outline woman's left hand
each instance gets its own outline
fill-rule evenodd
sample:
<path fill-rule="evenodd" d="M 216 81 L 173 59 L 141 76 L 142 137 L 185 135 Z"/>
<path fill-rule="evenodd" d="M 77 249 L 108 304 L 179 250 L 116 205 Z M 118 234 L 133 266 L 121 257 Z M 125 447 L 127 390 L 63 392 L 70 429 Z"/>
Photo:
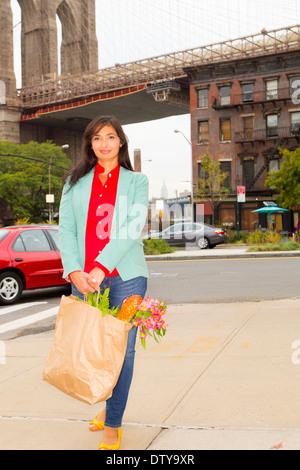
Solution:
<path fill-rule="evenodd" d="M 100 287 L 101 284 L 105 276 L 105 272 L 100 269 L 101 268 L 95 267 L 90 271 L 91 280 L 89 281 L 88 281 L 91 287 L 95 289 L 95 291 L 99 291 Z"/>

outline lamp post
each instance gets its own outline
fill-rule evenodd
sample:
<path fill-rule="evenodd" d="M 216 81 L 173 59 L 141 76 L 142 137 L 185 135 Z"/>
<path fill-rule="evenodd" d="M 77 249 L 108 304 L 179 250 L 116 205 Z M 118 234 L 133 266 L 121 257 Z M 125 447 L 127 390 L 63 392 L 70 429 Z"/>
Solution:
<path fill-rule="evenodd" d="M 53 156 L 51 155 L 50 157 L 48 169 L 48 193 L 46 196 L 46 203 L 50 204 L 49 205 L 49 224 L 52 224 L 52 205 L 54 202 L 54 194 L 51 194 L 51 170 L 52 158 Z M 63 149 L 67 149 L 69 148 L 69 144 L 65 144 L 60 147 Z"/>
<path fill-rule="evenodd" d="M 46 203 L 50 204 L 49 205 L 49 224 L 52 224 L 52 205 L 54 202 L 54 194 L 51 194 L 51 172 L 52 154 L 49 161 L 48 172 L 48 193 L 46 196 Z"/>
<path fill-rule="evenodd" d="M 192 222 L 194 222 L 194 195 L 193 190 L 194 192 L 193 181 L 193 159 L 192 148 L 192 144 L 190 141 L 182 131 L 176 129 L 175 131 L 174 129 L 174 133 L 180 133 L 190 145 L 191 153 L 191 207 L 192 205 L 191 216 Z"/>

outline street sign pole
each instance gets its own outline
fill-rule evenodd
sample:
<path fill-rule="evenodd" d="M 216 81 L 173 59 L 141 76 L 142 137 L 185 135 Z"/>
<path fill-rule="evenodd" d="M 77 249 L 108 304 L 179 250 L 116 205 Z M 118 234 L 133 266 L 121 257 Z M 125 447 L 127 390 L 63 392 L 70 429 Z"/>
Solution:
<path fill-rule="evenodd" d="M 240 203 L 244 203 L 245 201 L 245 186 L 238 186 L 237 189 L 237 231 L 237 239 L 239 242 L 240 238 Z"/>
<path fill-rule="evenodd" d="M 239 201 L 237 196 L 237 208 L 236 212 L 237 216 L 237 224 L 236 222 L 237 228 L 237 239 L 239 242 L 240 238 L 240 224 L 239 207 Z"/>

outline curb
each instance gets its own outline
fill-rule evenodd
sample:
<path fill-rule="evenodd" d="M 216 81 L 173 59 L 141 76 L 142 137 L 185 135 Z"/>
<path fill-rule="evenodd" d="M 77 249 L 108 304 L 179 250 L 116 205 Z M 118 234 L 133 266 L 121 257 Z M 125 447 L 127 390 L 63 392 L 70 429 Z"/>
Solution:
<path fill-rule="evenodd" d="M 192 260 L 227 259 L 234 259 L 257 258 L 263 258 L 286 257 L 293 257 L 300 258 L 300 251 L 293 252 L 287 251 L 283 251 L 281 252 L 252 252 L 248 253 L 226 254 L 220 254 L 198 255 L 190 254 L 192 255 L 184 254 L 178 254 L 146 255 L 145 257 L 146 261 L 169 261 Z"/>

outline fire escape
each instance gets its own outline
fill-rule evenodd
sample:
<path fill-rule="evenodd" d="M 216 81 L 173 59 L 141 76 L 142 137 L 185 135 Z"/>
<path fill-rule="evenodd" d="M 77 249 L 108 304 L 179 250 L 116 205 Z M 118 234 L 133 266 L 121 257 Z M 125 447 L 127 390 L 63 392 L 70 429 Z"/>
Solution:
<path fill-rule="evenodd" d="M 281 149 L 294 147 L 296 142 L 298 147 L 300 143 L 300 123 L 293 125 L 286 125 L 283 127 L 275 126 L 268 128 L 267 124 L 262 129 L 255 129 L 255 119 L 253 128 L 249 128 L 235 134 L 235 143 L 241 147 L 242 151 L 239 155 L 255 153 L 255 148 L 257 151 L 258 145 L 261 152 L 262 147 L 266 147 L 263 152 L 265 159 L 263 164 L 256 173 L 253 178 L 252 182 L 247 184 L 247 190 L 253 190 L 257 182 L 269 165 L 270 161 L 279 158 Z M 216 101 L 214 105 L 215 109 L 234 108 L 243 109 L 250 106 L 254 110 L 256 106 L 260 106 L 265 116 L 272 114 L 280 114 L 280 108 L 281 104 L 285 105 L 292 100 L 292 90 L 288 88 L 274 90 L 269 96 L 266 90 L 250 94 L 234 96 L 230 103 L 225 106 L 221 106 Z M 269 146 L 273 143 L 273 147 Z"/>

